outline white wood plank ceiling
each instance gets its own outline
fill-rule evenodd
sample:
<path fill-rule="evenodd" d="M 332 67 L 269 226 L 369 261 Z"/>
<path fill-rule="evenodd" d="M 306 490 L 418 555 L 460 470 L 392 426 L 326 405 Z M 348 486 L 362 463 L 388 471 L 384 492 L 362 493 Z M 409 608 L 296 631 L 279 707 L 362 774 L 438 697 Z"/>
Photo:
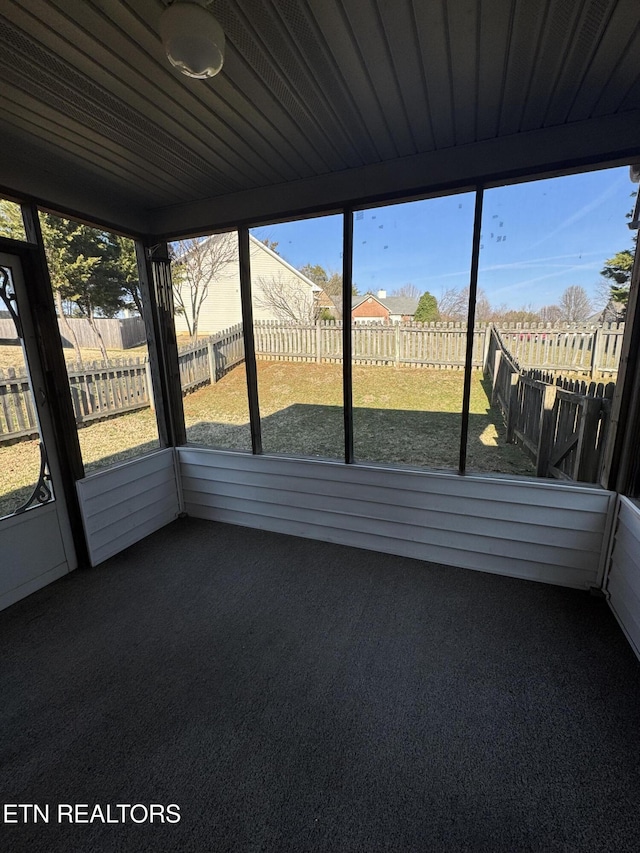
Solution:
<path fill-rule="evenodd" d="M 544 154 L 550 164 L 572 154 L 578 159 L 640 152 L 640 2 L 631 0 L 213 0 L 211 8 L 227 34 L 227 55 L 222 73 L 208 81 L 189 80 L 168 65 L 157 31 L 163 0 L 2 0 L 0 7 L 0 136 L 2 143 L 0 183 L 6 188 L 140 228 L 192 226 L 198 216 L 220 221 L 247 214 L 253 204 L 257 213 L 270 208 L 267 198 L 284 197 L 300 209 L 326 203 L 320 188 L 345 187 L 344 196 L 376 194 L 408 185 L 407 164 L 447 163 L 446 176 L 470 171 L 443 159 L 446 152 L 492 150 L 487 144 L 504 139 L 503 154 L 522 137 L 536 141 L 555 128 L 560 155 Z M 435 180 L 428 168 L 413 177 L 416 188 Z"/>

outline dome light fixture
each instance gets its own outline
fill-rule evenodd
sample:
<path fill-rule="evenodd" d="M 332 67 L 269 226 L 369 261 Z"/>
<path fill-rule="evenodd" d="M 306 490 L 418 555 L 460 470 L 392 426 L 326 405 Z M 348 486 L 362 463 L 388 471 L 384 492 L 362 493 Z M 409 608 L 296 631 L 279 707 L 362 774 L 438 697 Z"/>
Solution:
<path fill-rule="evenodd" d="M 170 63 L 187 76 L 199 79 L 205 79 L 214 76 L 220 72 L 224 59 L 225 37 L 221 26 L 207 8 L 211 0 L 177 0 L 165 9 L 160 19 L 160 34 Z"/>

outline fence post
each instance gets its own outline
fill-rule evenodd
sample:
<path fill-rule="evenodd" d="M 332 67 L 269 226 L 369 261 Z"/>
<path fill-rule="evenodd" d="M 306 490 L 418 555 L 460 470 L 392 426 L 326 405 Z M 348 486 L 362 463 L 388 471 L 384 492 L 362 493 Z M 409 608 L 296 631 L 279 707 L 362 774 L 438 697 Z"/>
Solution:
<path fill-rule="evenodd" d="M 515 425 L 517 420 L 518 408 L 518 389 L 520 378 L 519 373 L 511 373 L 510 378 L 510 385 L 507 416 L 506 419 L 506 432 L 505 441 L 509 444 L 513 444 Z"/>
<path fill-rule="evenodd" d="M 495 353 L 494 358 L 493 383 L 491 401 L 491 405 L 494 405 L 498 397 L 498 375 L 500 367 L 502 355 L 502 351 L 498 348 Z"/>
<path fill-rule="evenodd" d="M 553 385 L 547 385 L 544 389 L 541 406 L 539 439 L 538 443 L 537 454 L 536 475 L 539 477 L 547 477 L 549 473 L 549 468 L 554 431 L 554 408 L 557 392 L 557 386 Z"/>
<path fill-rule="evenodd" d="M 602 337 L 598 329 L 594 329 L 592 341 L 592 353 L 590 374 L 590 378 L 594 379 L 599 369 L 600 357 L 600 350 Z"/>
<path fill-rule="evenodd" d="M 207 343 L 207 350 L 210 380 L 211 385 L 217 383 L 217 374 L 215 352 L 215 346 L 213 336 L 210 336 Z"/>
<path fill-rule="evenodd" d="M 400 366 L 400 324 L 396 322 L 395 324 L 394 337 L 394 364 L 396 368 Z"/>
<path fill-rule="evenodd" d="M 488 365 L 488 361 L 490 349 L 490 342 L 492 330 L 492 324 L 488 324 L 485 330 L 484 342 L 483 351 L 483 374 L 486 375 Z"/>
<path fill-rule="evenodd" d="M 151 371 L 151 367 L 150 360 L 147 358 L 145 361 L 145 370 L 146 378 L 147 394 L 151 410 L 155 412 L 155 404 Z"/>
<path fill-rule="evenodd" d="M 588 396 L 584 398 L 581 408 L 581 414 L 578 432 L 578 438 L 573 476 L 574 480 L 580 482 L 595 482 L 598 472 L 598 456 L 597 439 L 602 403 L 602 398 Z"/>
<path fill-rule="evenodd" d="M 321 323 L 323 322 L 319 319 L 316 323 L 315 335 L 316 357 L 316 363 L 321 364 L 322 348 L 321 340 L 322 336 L 322 328 Z"/>

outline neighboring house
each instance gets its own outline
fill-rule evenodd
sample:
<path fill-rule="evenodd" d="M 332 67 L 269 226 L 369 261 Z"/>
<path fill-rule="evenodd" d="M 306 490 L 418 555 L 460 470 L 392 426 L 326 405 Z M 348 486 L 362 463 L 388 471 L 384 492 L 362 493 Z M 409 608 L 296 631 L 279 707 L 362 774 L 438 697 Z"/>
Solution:
<path fill-rule="evenodd" d="M 252 303 L 254 320 L 299 320 L 307 322 L 315 318 L 323 303 L 324 291 L 280 256 L 249 234 L 252 289 Z M 201 307 L 198 319 L 198 334 L 212 334 L 242 322 L 238 257 L 236 248 L 231 259 L 217 272 Z M 184 314 L 175 314 L 175 326 L 177 334 L 189 332 Z M 235 235 L 214 235 L 209 240 L 236 239 Z"/>
<path fill-rule="evenodd" d="M 626 304 L 610 299 L 606 306 L 595 314 L 588 318 L 587 323 L 594 324 L 598 324 L 617 323 L 624 322 L 626 313 Z"/>
<path fill-rule="evenodd" d="M 352 303 L 352 318 L 355 323 L 369 323 L 373 322 L 390 323 L 411 322 L 418 306 L 418 300 L 405 297 L 387 297 L 385 290 L 379 290 L 377 295 L 367 294 L 354 297 Z"/>

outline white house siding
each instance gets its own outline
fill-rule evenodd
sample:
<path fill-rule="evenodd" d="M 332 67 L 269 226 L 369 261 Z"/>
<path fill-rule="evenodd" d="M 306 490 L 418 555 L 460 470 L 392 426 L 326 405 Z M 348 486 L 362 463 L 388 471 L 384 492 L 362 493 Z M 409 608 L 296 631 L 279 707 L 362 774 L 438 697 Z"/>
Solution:
<path fill-rule="evenodd" d="M 71 563 L 65 549 L 64 539 L 60 526 L 56 501 L 0 521 L 0 550 L 2 569 L 0 573 L 0 610 L 5 608 L 52 582 L 75 568 L 75 560 Z"/>
<path fill-rule="evenodd" d="M 92 475 L 77 483 L 77 488 L 91 563 L 94 566 L 174 520 L 180 511 L 180 504 L 173 449 L 166 449 L 122 464 Z"/>
<path fill-rule="evenodd" d="M 185 510 L 194 516 L 396 554 L 456 566 L 585 589 L 601 583 L 615 494 L 588 487 L 409 471 L 186 448 L 178 449 Z"/>
<path fill-rule="evenodd" d="M 252 284 L 254 320 L 268 320 L 287 319 L 278 316 L 273 310 L 260 304 L 262 291 L 260 279 L 276 279 L 300 289 L 312 299 L 313 283 L 291 266 L 282 258 L 250 235 L 250 261 Z M 208 295 L 201 308 L 199 319 L 199 334 L 212 334 L 242 322 L 239 268 L 237 259 L 221 272 L 214 285 L 210 286 Z M 178 333 L 188 332 L 185 316 L 176 315 L 174 324 Z"/>
<path fill-rule="evenodd" d="M 622 497 L 614 540 L 611 564 L 607 582 L 610 606 L 640 659 L 640 508 L 629 499 Z"/>

